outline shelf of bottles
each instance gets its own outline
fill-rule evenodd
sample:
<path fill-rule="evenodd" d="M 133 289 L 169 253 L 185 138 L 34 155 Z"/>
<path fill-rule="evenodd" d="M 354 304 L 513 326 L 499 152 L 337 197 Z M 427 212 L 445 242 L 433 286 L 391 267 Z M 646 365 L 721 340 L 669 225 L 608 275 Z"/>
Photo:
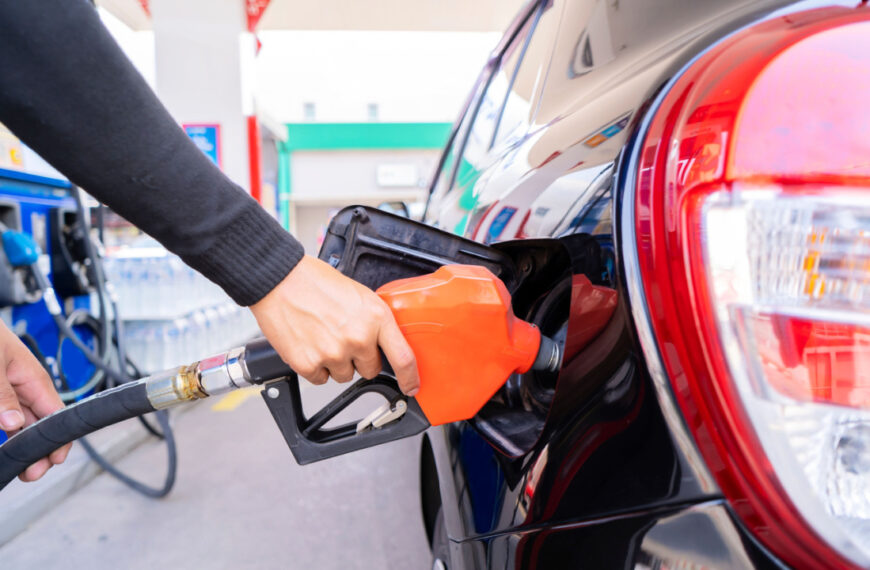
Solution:
<path fill-rule="evenodd" d="M 244 343 L 259 334 L 257 324 L 249 310 L 238 306 L 217 286 L 184 264 L 178 257 L 159 247 L 131 247 L 116 250 L 104 259 L 106 277 L 114 289 L 118 302 L 118 311 L 124 322 L 124 336 L 129 358 L 146 374 L 194 361 Z"/>

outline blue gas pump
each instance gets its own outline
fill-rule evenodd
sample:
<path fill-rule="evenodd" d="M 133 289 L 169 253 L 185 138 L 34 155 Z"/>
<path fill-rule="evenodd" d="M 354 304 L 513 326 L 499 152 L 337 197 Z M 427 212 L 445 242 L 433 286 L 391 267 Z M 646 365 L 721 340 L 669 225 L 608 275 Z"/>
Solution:
<path fill-rule="evenodd" d="M 92 311 L 87 278 L 66 250 L 64 231 L 78 220 L 72 185 L 58 174 L 56 177 L 0 167 L 0 223 L 12 235 L 19 233 L 29 237 L 40 250 L 36 262 L 55 290 L 60 304 L 69 313 L 77 309 Z M 21 260 L 11 259 L 4 251 L 0 256 L 0 315 L 9 327 L 21 336 L 28 335 L 45 358 L 55 377 L 62 372 L 68 389 L 74 390 L 83 386 L 96 370 L 81 352 L 69 343 L 60 344 L 59 330 L 42 297 L 34 290 L 27 272 L 21 269 Z M 81 328 L 76 330 L 85 344 L 92 344 L 93 338 L 89 331 Z M 6 436 L 0 432 L 0 441 Z"/>

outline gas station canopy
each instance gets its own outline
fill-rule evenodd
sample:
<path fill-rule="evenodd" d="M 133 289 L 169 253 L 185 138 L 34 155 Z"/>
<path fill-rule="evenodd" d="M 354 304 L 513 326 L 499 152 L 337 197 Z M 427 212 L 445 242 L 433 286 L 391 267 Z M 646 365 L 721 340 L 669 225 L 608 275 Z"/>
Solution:
<path fill-rule="evenodd" d="M 389 31 L 448 31 L 491 32 L 504 30 L 525 0 L 432 0 L 319 0 L 315 2 L 308 0 L 271 0 L 257 25 L 258 30 L 366 30 Z M 98 4 L 104 7 L 134 30 L 150 30 L 152 25 L 148 12 L 149 0 L 98 0 Z M 245 3 L 239 0 L 241 10 Z"/>

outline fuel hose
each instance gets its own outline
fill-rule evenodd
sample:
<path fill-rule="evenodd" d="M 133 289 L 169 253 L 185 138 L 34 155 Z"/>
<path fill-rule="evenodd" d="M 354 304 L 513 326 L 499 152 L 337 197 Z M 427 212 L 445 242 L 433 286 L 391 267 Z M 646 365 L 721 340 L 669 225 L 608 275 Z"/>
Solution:
<path fill-rule="evenodd" d="M 255 385 L 293 373 L 288 366 L 278 364 L 280 360 L 264 338 L 206 359 L 113 387 L 64 408 L 16 433 L 0 446 L 0 490 L 29 466 L 63 446 L 98 430 L 123 421 L 207 397 L 226 393 L 236 389 Z M 165 434 L 168 423 L 158 416 Z M 162 490 L 157 489 L 152 496 L 161 496 Z M 169 476 L 164 488 L 172 483 Z M 246 351 L 250 358 L 246 361 Z"/>
<path fill-rule="evenodd" d="M 14 435 L 0 447 L 0 490 L 29 466 L 61 447 L 93 432 L 124 420 L 137 417 L 156 410 L 149 399 L 146 379 L 123 384 L 71 405 L 35 423 Z"/>
<path fill-rule="evenodd" d="M 161 498 L 169 494 L 174 484 L 177 471 L 177 449 L 167 410 L 161 410 L 154 414 L 160 429 L 153 427 L 141 414 L 138 419 L 148 432 L 165 441 L 167 453 L 167 467 L 164 482 L 161 487 L 152 487 L 123 472 L 100 454 L 98 450 L 84 436 L 77 441 L 92 460 L 106 472 L 132 489 L 150 498 Z M 75 324 L 87 327 L 101 346 L 105 341 L 101 336 L 102 330 L 98 319 L 86 311 L 80 309 L 72 312 L 66 322 L 71 326 Z M 131 378 L 139 378 L 143 377 L 136 366 L 123 353 L 123 343 L 117 331 L 113 342 L 118 353 L 118 361 L 124 359 L 128 367 L 132 367 L 134 373 Z M 65 337 L 61 335 L 56 358 L 59 378 L 64 393 L 69 393 L 63 370 L 63 341 Z M 38 347 L 31 347 L 31 351 L 39 356 Z M 109 378 L 108 387 L 115 386 L 114 382 Z M 94 374 L 103 375 L 98 368 Z"/>

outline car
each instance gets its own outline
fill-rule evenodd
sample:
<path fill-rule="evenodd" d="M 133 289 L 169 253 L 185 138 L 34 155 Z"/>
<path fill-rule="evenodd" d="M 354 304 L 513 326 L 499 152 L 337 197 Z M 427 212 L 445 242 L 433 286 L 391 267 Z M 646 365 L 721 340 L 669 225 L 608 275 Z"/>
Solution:
<path fill-rule="evenodd" d="M 421 442 L 420 477 L 422 511 L 436 569 L 870 567 L 870 106 L 870 6 L 865 2 L 692 0 L 533 0 L 523 7 L 480 74 L 447 143 L 431 186 L 423 222 L 523 258 L 524 289 L 514 293 L 514 310 L 564 346 L 559 374 L 516 374 L 473 419 L 429 429 Z"/>

